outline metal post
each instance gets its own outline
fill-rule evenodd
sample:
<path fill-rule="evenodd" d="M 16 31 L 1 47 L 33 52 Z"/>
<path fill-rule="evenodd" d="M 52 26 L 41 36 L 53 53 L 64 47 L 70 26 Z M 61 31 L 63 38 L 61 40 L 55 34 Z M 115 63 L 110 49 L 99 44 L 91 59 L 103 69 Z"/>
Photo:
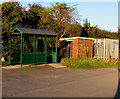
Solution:
<path fill-rule="evenodd" d="M 57 43 L 58 37 L 56 37 L 56 58 L 55 62 L 57 63 Z"/>
<path fill-rule="evenodd" d="M 20 60 L 21 66 L 22 68 L 23 60 L 23 36 L 21 32 L 21 59 Z"/>
<path fill-rule="evenodd" d="M 10 33 L 10 57 L 9 62 L 11 66 L 11 53 L 12 47 L 12 43 L 11 38 L 12 40 L 12 35 Z"/>
<path fill-rule="evenodd" d="M 46 59 L 46 64 L 47 62 L 47 37 L 45 37 L 45 47 Z"/>
<path fill-rule="evenodd" d="M 36 35 L 34 35 L 34 64 L 36 64 Z"/>
<path fill-rule="evenodd" d="M 24 36 L 23 39 L 23 54 L 24 52 L 24 45 L 25 47 L 24 42 Z"/>

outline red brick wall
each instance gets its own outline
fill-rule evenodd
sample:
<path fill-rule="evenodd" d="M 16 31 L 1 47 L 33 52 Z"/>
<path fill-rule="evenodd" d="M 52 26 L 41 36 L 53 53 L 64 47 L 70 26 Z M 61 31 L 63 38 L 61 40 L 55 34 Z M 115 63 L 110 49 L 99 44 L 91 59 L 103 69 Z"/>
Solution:
<path fill-rule="evenodd" d="M 72 57 L 71 55 L 72 58 L 85 57 L 91 57 L 92 59 L 93 55 L 93 40 L 87 39 L 75 38 L 77 39 L 70 39 L 72 42 Z M 64 50 L 65 46 L 63 41 L 62 43 L 63 43 L 61 46 L 61 53 L 65 54 L 64 53 L 65 49 Z"/>
<path fill-rule="evenodd" d="M 78 39 L 73 39 L 73 41 L 72 45 L 73 43 L 72 48 L 72 58 L 77 58 L 78 56 Z"/>
<path fill-rule="evenodd" d="M 78 47 L 79 45 L 78 50 L 78 57 L 91 57 L 92 59 L 93 55 L 93 40 L 85 39 L 79 39 L 78 42 Z"/>
<path fill-rule="evenodd" d="M 74 38 L 73 43 L 72 54 L 72 58 L 83 57 L 91 57 L 92 59 L 93 55 L 93 40 L 86 39 L 82 39 L 79 38 L 75 39 Z"/>

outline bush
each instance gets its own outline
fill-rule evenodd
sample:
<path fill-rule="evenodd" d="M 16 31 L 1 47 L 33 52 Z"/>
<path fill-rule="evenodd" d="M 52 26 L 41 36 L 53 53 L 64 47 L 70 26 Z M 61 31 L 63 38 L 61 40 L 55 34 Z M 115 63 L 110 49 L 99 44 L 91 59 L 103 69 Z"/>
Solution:
<path fill-rule="evenodd" d="M 112 62 L 98 59 L 88 58 L 64 58 L 61 60 L 61 64 L 65 65 L 69 67 L 75 68 L 86 69 L 94 69 L 101 68 L 114 67 L 118 67 L 119 62 L 118 61 L 114 61 Z"/>
<path fill-rule="evenodd" d="M 9 64 L 8 60 L 7 62 L 2 62 L 2 66 L 8 66 Z"/>

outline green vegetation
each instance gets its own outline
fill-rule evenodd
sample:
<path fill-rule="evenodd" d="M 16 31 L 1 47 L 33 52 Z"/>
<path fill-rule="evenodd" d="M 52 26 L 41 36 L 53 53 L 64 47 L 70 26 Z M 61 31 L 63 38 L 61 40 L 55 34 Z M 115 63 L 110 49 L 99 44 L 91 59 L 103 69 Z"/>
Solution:
<path fill-rule="evenodd" d="M 5 62 L 0 63 L 3 65 L 1 66 L 8 66 L 9 64 L 9 62 L 7 61 Z"/>
<path fill-rule="evenodd" d="M 83 69 L 90 69 L 105 68 L 114 67 L 118 67 L 118 61 L 113 61 L 109 62 L 111 61 L 106 61 L 98 59 L 86 58 L 64 58 L 61 60 L 61 64 L 65 65 L 69 67 Z"/>

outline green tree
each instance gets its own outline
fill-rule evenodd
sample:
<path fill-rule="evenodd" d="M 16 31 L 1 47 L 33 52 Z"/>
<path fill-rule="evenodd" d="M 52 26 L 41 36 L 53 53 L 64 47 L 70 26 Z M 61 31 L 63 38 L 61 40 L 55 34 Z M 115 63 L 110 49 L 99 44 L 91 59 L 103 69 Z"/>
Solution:
<path fill-rule="evenodd" d="M 31 4 L 33 5 L 29 4 L 28 3 L 29 9 L 26 11 L 25 9 L 23 13 L 24 13 L 23 20 L 23 22 L 22 22 L 24 26 L 24 27 L 35 28 L 35 29 L 38 28 L 39 20 L 41 19 L 40 12 L 43 8 L 40 4 Z"/>
<path fill-rule="evenodd" d="M 53 30 L 58 34 L 59 39 L 60 38 L 61 38 L 65 36 L 71 34 L 67 31 L 69 31 L 71 27 L 71 24 L 74 24 L 76 21 L 73 16 L 75 15 L 74 10 L 75 12 L 75 8 L 69 6 L 65 3 L 56 3 L 51 5 L 53 6 L 49 8 L 51 15 L 53 19 L 54 23 L 56 27 L 57 28 Z"/>
<path fill-rule="evenodd" d="M 0 4 L 0 25 L 2 25 L 2 4 Z"/>
<path fill-rule="evenodd" d="M 77 21 L 75 24 L 71 24 L 71 27 L 70 27 L 68 32 L 71 34 L 68 36 L 72 37 L 76 37 L 77 35 L 77 37 L 81 36 L 82 31 L 82 27 Z"/>
<path fill-rule="evenodd" d="M 99 37 L 99 31 L 98 33 L 99 30 L 97 26 L 92 26 L 91 25 L 90 30 L 88 34 L 88 37 L 97 38 Z"/>
<path fill-rule="evenodd" d="M 3 56 L 5 56 L 9 54 L 9 43 L 10 37 L 9 39 L 10 36 L 9 35 L 11 30 L 15 27 L 21 27 L 22 25 L 22 18 L 23 14 L 22 11 L 23 9 L 20 3 L 18 2 L 6 2 L 2 4 L 2 41 L 3 39 L 2 48 L 2 52 Z"/>
<path fill-rule="evenodd" d="M 27 5 L 29 6 L 29 8 L 27 12 L 25 9 L 24 14 L 23 21 L 23 25 L 26 27 L 37 29 L 41 29 L 50 30 L 52 29 L 52 18 L 51 18 L 49 10 L 47 8 L 43 7 L 42 6 L 41 4 L 37 4 L 33 3 L 35 4 L 30 5 L 32 4 Z"/>
<path fill-rule="evenodd" d="M 22 24 L 21 25 L 22 21 L 22 15 L 23 17 L 22 9 L 23 9 L 20 3 L 18 2 L 6 2 L 2 4 L 2 29 L 3 33 L 8 33 L 8 31 L 11 31 L 14 27 L 18 26 L 19 28 Z"/>
<path fill-rule="evenodd" d="M 85 19 L 83 25 L 82 29 L 82 33 L 81 36 L 84 37 L 88 37 L 89 35 L 89 33 L 91 29 L 90 26 L 91 28 L 90 22 L 88 22 L 88 19 Z"/>

